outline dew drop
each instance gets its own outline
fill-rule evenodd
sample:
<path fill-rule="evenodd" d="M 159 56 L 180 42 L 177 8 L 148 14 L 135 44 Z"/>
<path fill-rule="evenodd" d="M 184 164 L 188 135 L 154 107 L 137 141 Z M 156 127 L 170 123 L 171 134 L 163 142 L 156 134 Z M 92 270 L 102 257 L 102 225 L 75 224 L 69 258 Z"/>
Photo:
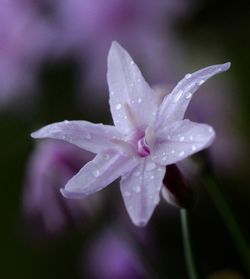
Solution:
<path fill-rule="evenodd" d="M 179 154 L 180 157 L 184 156 L 185 152 L 183 151 L 182 150 Z"/>
<path fill-rule="evenodd" d="M 70 122 L 68 120 L 64 120 L 64 123 L 67 124 Z"/>
<path fill-rule="evenodd" d="M 208 130 L 211 134 L 213 131 L 213 130 L 210 126 Z"/>
<path fill-rule="evenodd" d="M 192 151 L 196 151 L 197 148 L 195 148 L 197 147 L 193 145 L 192 147 Z"/>
<path fill-rule="evenodd" d="M 110 156 L 109 154 L 103 154 L 103 159 L 107 160 L 111 157 Z"/>
<path fill-rule="evenodd" d="M 153 202 L 155 206 L 156 205 L 157 205 L 159 201 L 160 200 L 158 196 L 156 197 L 155 198 Z"/>
<path fill-rule="evenodd" d="M 192 141 L 194 139 L 192 135 L 191 134 L 190 139 Z"/>
<path fill-rule="evenodd" d="M 141 187 L 140 186 L 136 186 L 135 188 L 134 186 L 134 190 L 137 194 L 138 193 L 141 191 Z"/>
<path fill-rule="evenodd" d="M 131 65 L 134 65 L 135 63 L 132 59 L 130 62 Z"/>
<path fill-rule="evenodd" d="M 188 72 L 185 76 L 186 79 L 189 79 L 192 75 L 189 73 Z"/>
<path fill-rule="evenodd" d="M 205 81 L 206 80 L 200 80 L 198 83 L 198 85 L 202 85 Z"/>
<path fill-rule="evenodd" d="M 112 91 L 111 90 L 110 95 L 114 95 L 114 91 Z"/>
<path fill-rule="evenodd" d="M 98 170 L 94 170 L 96 171 L 92 171 L 94 172 L 92 173 L 94 177 L 98 177 L 100 175 L 100 171 Z"/>
<path fill-rule="evenodd" d="M 181 141 L 179 142 L 183 142 L 185 138 L 184 136 L 181 136 L 179 140 Z"/>
<path fill-rule="evenodd" d="M 117 110 L 121 109 L 121 104 L 117 104 L 116 107 Z"/>
<path fill-rule="evenodd" d="M 137 103 L 139 103 L 143 102 L 142 101 L 141 97 L 140 99 L 139 97 L 137 101 L 139 102 Z"/>
<path fill-rule="evenodd" d="M 192 97 L 192 93 L 188 92 L 190 93 L 186 93 L 188 94 L 184 97 L 187 99 L 190 99 Z"/>
<path fill-rule="evenodd" d="M 154 178 L 153 174 L 152 176 L 151 174 L 150 179 L 153 180 Z"/>
<path fill-rule="evenodd" d="M 183 90 L 179 90 L 174 100 L 174 103 L 178 102 L 181 97 L 183 93 Z"/>
<path fill-rule="evenodd" d="M 124 196 L 127 197 L 131 196 L 131 193 L 127 191 L 125 193 L 124 191 Z"/>

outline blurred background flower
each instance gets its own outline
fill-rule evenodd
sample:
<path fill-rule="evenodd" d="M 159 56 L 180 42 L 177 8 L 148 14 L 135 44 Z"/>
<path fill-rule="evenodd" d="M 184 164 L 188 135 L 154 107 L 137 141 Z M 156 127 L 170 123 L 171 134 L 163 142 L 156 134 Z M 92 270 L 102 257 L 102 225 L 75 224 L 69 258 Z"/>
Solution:
<path fill-rule="evenodd" d="M 104 231 L 98 236 L 89 245 L 89 250 L 86 256 L 87 260 L 84 260 L 84 264 L 86 268 L 87 278 L 100 279 L 114 279 L 118 278 L 125 279 L 129 278 L 134 279 L 139 279 L 150 278 L 146 271 L 146 268 L 143 263 L 140 256 L 133 246 L 133 244 L 125 237 L 123 237 L 122 232 L 116 231 L 115 229 L 111 230 L 109 229 Z"/>
<path fill-rule="evenodd" d="M 34 92 L 37 79 L 39 66 L 48 53 L 49 47 L 51 43 L 51 33 L 45 20 L 41 17 L 33 6 L 22 0 L 2 0 L 0 3 L 1 6 L 0 11 L 0 107 L 12 106 L 16 109 L 22 104 L 30 103 L 29 93 Z"/>
<path fill-rule="evenodd" d="M 37 145 L 29 161 L 27 171 L 27 177 L 25 182 L 24 203 L 24 213 L 27 220 L 32 221 L 31 230 L 33 227 L 34 233 L 45 234 L 56 234 L 63 233 L 65 229 L 73 228 L 77 225 L 90 222 L 89 217 L 95 214 L 98 204 L 98 196 L 89 199 L 81 200 L 75 200 L 65 199 L 60 192 L 60 190 L 72 176 L 76 174 L 84 164 L 91 160 L 93 156 L 90 153 L 79 150 L 74 146 L 66 143 L 54 141 L 44 141 Z"/>

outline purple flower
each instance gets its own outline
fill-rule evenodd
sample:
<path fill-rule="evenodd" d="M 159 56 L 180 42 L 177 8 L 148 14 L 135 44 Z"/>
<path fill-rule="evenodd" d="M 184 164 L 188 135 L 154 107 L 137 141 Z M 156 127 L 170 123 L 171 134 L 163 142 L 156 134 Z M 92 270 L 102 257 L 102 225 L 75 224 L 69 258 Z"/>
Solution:
<path fill-rule="evenodd" d="M 90 246 L 90 251 L 87 256 L 87 272 L 90 276 L 87 278 L 102 279 L 125 279 L 129 278 L 134 279 L 140 279 L 147 278 L 145 270 L 141 261 L 139 257 L 131 244 L 127 240 L 116 233 L 112 231 L 106 231 L 98 238 L 97 238 L 92 246 Z"/>
<path fill-rule="evenodd" d="M 30 158 L 27 170 L 27 177 L 25 182 L 24 201 L 24 209 L 25 217 L 35 225 L 34 229 L 41 233 L 44 232 L 51 234 L 59 233 L 70 226 L 75 225 L 86 216 L 88 216 L 89 201 L 85 200 L 84 202 L 79 200 L 78 202 L 64 199 L 58 190 L 64 186 L 69 179 L 78 172 L 82 165 L 92 158 L 91 154 L 82 150 L 80 150 L 75 146 L 62 142 L 45 141 L 38 145 Z M 91 200 L 92 210 L 93 212 L 93 204 L 96 204 L 96 200 Z"/>
<path fill-rule="evenodd" d="M 20 0 L 7 0 L 1 1 L 0 18 L 0 106 L 8 105 L 10 103 L 18 97 L 18 93 L 22 92 L 22 98 L 20 97 L 21 102 L 29 101 L 23 97 L 34 88 L 35 80 L 35 73 L 41 60 L 45 56 L 51 43 L 51 37 L 52 33 L 49 32 L 47 25 L 32 5 Z"/>
<path fill-rule="evenodd" d="M 114 42 L 111 47 L 108 57 L 108 71 L 107 75 L 110 93 L 110 107 L 115 126 L 95 124 L 85 121 L 65 121 L 49 125 L 32 134 L 32 138 L 51 138 L 64 140 L 97 154 L 95 158 L 81 169 L 73 178 L 69 180 L 62 192 L 65 197 L 74 198 L 82 198 L 102 189 L 121 176 L 121 191 L 128 213 L 135 225 L 140 226 L 146 225 L 159 201 L 159 195 L 166 170 L 166 165 L 173 164 L 209 146 L 212 142 L 215 136 L 213 128 L 205 124 L 195 123 L 183 118 L 192 96 L 202 83 L 214 75 L 225 71 L 230 67 L 230 63 L 207 67 L 192 74 L 187 74 L 165 98 L 161 102 L 158 94 L 153 91 L 144 79 L 138 67 L 129 55 L 118 43 Z"/>

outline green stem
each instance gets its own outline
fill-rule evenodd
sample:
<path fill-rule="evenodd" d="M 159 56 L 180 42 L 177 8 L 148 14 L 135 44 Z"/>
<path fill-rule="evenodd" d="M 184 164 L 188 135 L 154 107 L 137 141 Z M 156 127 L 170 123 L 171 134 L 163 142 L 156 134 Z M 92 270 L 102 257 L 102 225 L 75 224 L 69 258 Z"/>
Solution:
<path fill-rule="evenodd" d="M 216 206 L 224 222 L 227 227 L 230 234 L 240 255 L 244 265 L 247 273 L 250 279 L 250 250 L 248 244 L 240 227 L 235 218 L 233 213 L 223 195 L 220 188 L 211 177 L 207 177 L 205 183 L 203 183 L 210 197 Z"/>
<path fill-rule="evenodd" d="M 194 262 L 194 259 L 192 249 L 191 240 L 190 236 L 189 227 L 188 214 L 186 209 L 181 209 L 180 211 L 181 217 L 181 221 L 183 240 L 184 250 L 187 267 L 189 276 L 190 279 L 198 279 L 198 277 Z"/>

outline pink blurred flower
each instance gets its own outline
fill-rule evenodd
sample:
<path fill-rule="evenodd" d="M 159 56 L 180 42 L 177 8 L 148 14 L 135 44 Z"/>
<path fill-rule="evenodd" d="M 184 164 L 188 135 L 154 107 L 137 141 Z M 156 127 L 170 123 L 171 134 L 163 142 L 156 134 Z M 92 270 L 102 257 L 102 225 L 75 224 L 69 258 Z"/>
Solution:
<path fill-rule="evenodd" d="M 0 6 L 0 108 L 14 102 L 19 98 L 19 105 L 22 103 L 28 102 L 28 95 L 34 88 L 35 82 L 37 77 L 36 74 L 39 64 L 47 52 L 49 47 L 52 33 L 50 34 L 47 25 L 39 15 L 33 6 L 21 0 L 2 0 Z"/>
<path fill-rule="evenodd" d="M 89 247 L 89 252 L 87 255 L 86 266 L 87 278 L 98 279 L 140 279 L 144 279 L 149 278 L 146 274 L 145 268 L 139 256 L 136 252 L 134 248 L 131 243 L 119 234 L 113 231 L 109 230 L 102 233 Z"/>
<path fill-rule="evenodd" d="M 60 193 L 59 189 L 64 186 L 69 179 L 79 171 L 80 167 L 93 157 L 88 152 L 82 151 L 75 147 L 66 143 L 54 141 L 46 141 L 39 144 L 34 151 L 29 161 L 27 171 L 27 175 L 25 183 L 23 205 L 24 203 L 24 212 L 27 219 L 33 223 L 35 232 L 43 232 L 51 234 L 61 232 L 68 227 L 76 224 L 91 214 L 97 206 L 97 199 L 91 199 L 91 211 L 89 211 L 90 201 L 75 201 L 64 199 Z"/>

